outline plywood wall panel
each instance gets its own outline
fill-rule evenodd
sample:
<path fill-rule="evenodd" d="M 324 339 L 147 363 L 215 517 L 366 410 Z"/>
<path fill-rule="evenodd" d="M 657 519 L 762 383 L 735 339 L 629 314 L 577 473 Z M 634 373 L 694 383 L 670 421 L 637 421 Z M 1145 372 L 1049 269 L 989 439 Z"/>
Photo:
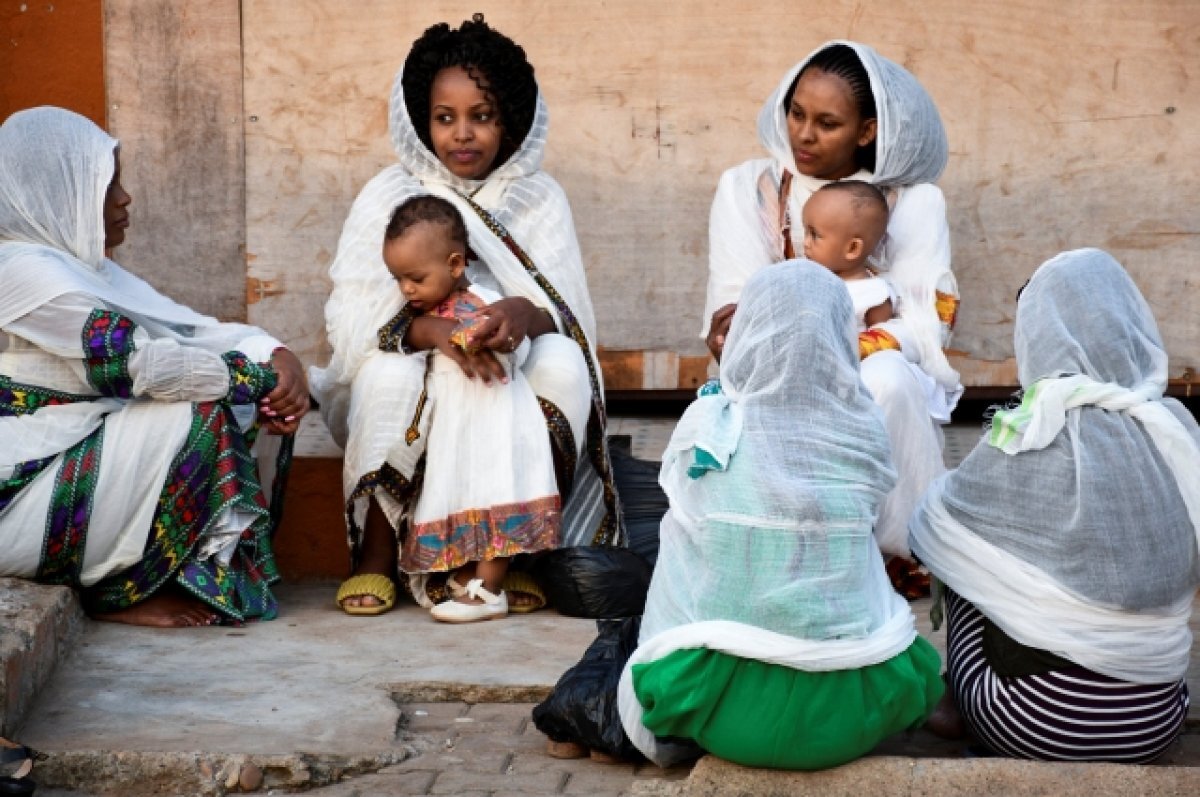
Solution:
<path fill-rule="evenodd" d="M 1064 248 L 1089 245 L 1107 248 L 1126 264 L 1156 310 L 1172 356 L 1173 375 L 1200 359 L 1194 266 L 1200 254 L 1195 208 L 1200 207 L 1200 85 L 1200 6 L 1192 2 L 1081 0 L 871 2 L 759 1 L 646 3 L 627 0 L 547 3 L 513 0 L 488 7 L 488 19 L 526 47 L 551 107 L 551 134 L 545 167 L 563 183 L 573 205 L 603 343 L 610 350 L 658 349 L 686 356 L 702 353 L 698 331 L 705 283 L 709 202 L 721 170 L 761 153 L 755 134 L 756 111 L 787 68 L 826 38 L 849 37 L 870 43 L 917 74 L 937 101 L 950 135 L 952 156 L 941 184 L 948 198 L 958 280 L 964 299 L 955 346 L 969 360 L 1003 361 L 1011 355 L 1012 296 L 1036 265 Z M 346 211 L 361 184 L 393 158 L 386 130 L 386 97 L 411 41 L 432 21 L 465 19 L 479 4 L 361 0 L 351 6 L 330 0 L 243 0 L 250 317 L 278 332 L 313 363 L 327 358 L 321 319 L 329 266 Z"/>
<path fill-rule="evenodd" d="M 245 231 L 245 178 L 243 152 L 241 34 L 238 0 L 104 0 L 109 131 L 121 140 L 123 183 L 133 196 L 131 230 L 114 257 L 164 292 L 198 310 L 228 320 L 244 320 L 246 300 Z"/>

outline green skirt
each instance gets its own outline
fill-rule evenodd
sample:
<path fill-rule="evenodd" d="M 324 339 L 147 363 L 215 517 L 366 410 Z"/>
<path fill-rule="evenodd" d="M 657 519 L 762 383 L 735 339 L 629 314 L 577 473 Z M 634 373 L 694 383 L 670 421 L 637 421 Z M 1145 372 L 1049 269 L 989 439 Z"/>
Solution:
<path fill-rule="evenodd" d="M 868 753 L 885 737 L 922 723 L 944 693 L 939 654 L 920 636 L 904 651 L 885 662 L 853 670 L 813 672 L 743 658 L 703 648 L 678 650 L 657 660 L 632 667 L 633 689 L 644 710 L 643 723 L 655 736 L 690 739 L 712 755 L 746 766 L 801 770 L 813 770 L 838 766 Z"/>

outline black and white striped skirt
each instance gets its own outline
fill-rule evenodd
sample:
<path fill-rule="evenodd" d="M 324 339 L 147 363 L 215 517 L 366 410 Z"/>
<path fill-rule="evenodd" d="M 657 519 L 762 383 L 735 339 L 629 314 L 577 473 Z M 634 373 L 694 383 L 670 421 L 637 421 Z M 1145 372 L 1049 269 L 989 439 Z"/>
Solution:
<path fill-rule="evenodd" d="M 1120 681 L 1077 666 L 1038 675 L 1010 677 L 995 674 L 983 654 L 983 615 L 971 604 L 948 590 L 946 596 L 949 681 L 960 712 L 972 734 L 996 754 L 1009 757 L 1050 761 L 1108 761 L 1124 763 L 1147 763 L 1163 753 L 1181 733 L 1190 701 L 1185 681 L 1150 686 Z"/>

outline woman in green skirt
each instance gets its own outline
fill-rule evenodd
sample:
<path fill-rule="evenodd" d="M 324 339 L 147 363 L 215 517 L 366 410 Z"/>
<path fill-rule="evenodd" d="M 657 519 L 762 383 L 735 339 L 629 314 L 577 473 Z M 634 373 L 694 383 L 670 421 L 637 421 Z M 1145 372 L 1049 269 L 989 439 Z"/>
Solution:
<path fill-rule="evenodd" d="M 671 503 L 661 528 L 661 546 L 636 650 L 623 671 L 619 696 L 621 720 L 633 743 L 654 762 L 667 765 L 702 750 L 743 765 L 791 769 L 820 769 L 839 765 L 868 753 L 881 739 L 922 722 L 943 693 L 938 653 L 917 635 L 909 605 L 892 590 L 872 531 L 881 501 L 896 481 L 881 413 L 860 380 L 850 298 L 840 280 L 822 267 L 801 259 L 763 268 L 747 284 L 725 346 L 718 385 L 710 383 L 682 417 L 666 451 L 660 479 Z"/>

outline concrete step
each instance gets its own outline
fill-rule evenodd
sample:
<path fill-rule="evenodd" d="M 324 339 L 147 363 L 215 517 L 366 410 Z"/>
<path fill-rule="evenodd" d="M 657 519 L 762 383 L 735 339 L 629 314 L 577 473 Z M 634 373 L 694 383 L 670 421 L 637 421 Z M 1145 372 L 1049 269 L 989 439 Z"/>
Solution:
<path fill-rule="evenodd" d="M 10 737 L 20 725 L 37 694 L 51 676 L 58 661 L 71 647 L 82 631 L 86 619 L 75 595 L 69 588 L 41 586 L 17 579 L 0 578 L 0 736 Z"/>

